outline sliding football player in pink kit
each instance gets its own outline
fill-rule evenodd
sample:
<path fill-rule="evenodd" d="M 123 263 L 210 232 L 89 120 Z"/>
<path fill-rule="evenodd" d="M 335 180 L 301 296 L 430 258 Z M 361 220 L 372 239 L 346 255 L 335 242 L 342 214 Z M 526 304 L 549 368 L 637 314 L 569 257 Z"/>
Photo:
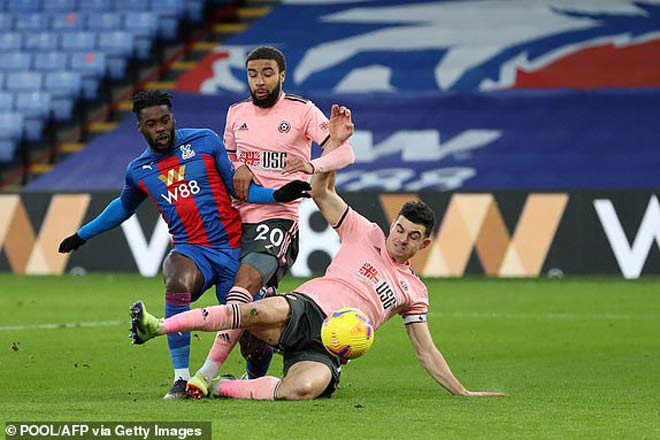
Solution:
<path fill-rule="evenodd" d="M 281 349 L 284 356 L 284 375 L 282 379 L 270 376 L 249 380 L 223 380 L 204 388 L 205 393 L 218 397 L 263 400 L 304 400 L 331 396 L 339 382 L 341 361 L 324 349 L 320 334 L 323 320 L 336 309 L 344 307 L 359 308 L 368 315 L 376 328 L 395 315 L 401 316 L 419 362 L 432 378 L 452 394 L 470 396 L 504 396 L 502 393 L 468 391 L 453 374 L 440 351 L 435 346 L 427 326 L 428 295 L 426 287 L 410 268 L 410 258 L 430 244 L 430 235 L 435 221 L 433 212 L 424 202 L 409 202 L 403 205 L 386 236 L 380 228 L 350 208 L 335 191 L 334 180 L 335 172 L 315 174 L 312 180 L 313 197 L 325 219 L 334 227 L 343 243 L 323 277 L 308 281 L 290 293 L 247 304 L 235 304 L 197 309 L 163 320 L 147 313 L 142 302 L 138 301 L 131 306 L 133 321 L 132 342 L 140 344 L 158 335 L 187 330 L 211 331 L 242 328 L 264 341 Z M 349 109 L 333 106 L 332 117 L 336 114 L 352 129 Z"/>
<path fill-rule="evenodd" d="M 227 304 L 256 297 L 262 288 L 275 288 L 294 262 L 298 253 L 298 232 L 299 202 L 270 204 L 267 209 L 246 201 L 248 188 L 252 182 L 268 187 L 278 187 L 297 179 L 306 180 L 308 175 L 341 169 L 353 162 L 355 158 L 351 145 L 346 142 L 350 134 L 333 129 L 333 124 L 313 103 L 297 96 L 284 93 L 282 87 L 286 75 L 286 63 L 283 53 L 274 47 L 262 46 L 251 51 L 246 58 L 247 81 L 252 98 L 233 104 L 228 111 L 224 135 L 224 144 L 236 170 L 233 180 L 238 200 L 233 205 L 239 210 L 243 224 L 241 262 L 233 286 L 227 296 Z M 239 338 L 242 350 L 249 362 L 246 377 L 251 378 L 261 377 L 267 373 L 273 349 L 247 333 L 241 338 L 242 329 L 219 332 L 204 365 L 188 382 L 188 393 L 195 397 L 198 387 L 215 376 Z M 312 141 L 330 152 L 317 159 L 311 160 Z"/>

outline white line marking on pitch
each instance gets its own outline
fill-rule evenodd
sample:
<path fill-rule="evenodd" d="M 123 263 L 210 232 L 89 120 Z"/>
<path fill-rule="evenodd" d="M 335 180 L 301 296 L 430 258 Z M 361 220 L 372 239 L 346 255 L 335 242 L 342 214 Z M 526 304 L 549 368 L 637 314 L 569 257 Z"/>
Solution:
<path fill-rule="evenodd" d="M 102 327 L 125 325 L 130 326 L 130 321 L 122 320 L 116 320 L 114 321 L 106 321 L 84 322 L 62 323 L 57 324 L 53 323 L 43 324 L 21 325 L 9 326 L 0 326 L 0 331 L 11 331 L 34 330 L 40 330 L 44 329 L 48 330 L 52 329 L 73 328 Z"/>
<path fill-rule="evenodd" d="M 585 319 L 592 320 L 633 320 L 637 319 L 650 320 L 659 320 L 660 316 L 646 315 L 611 314 L 612 313 L 598 314 L 585 314 L 563 313 L 540 313 L 536 314 L 516 313 L 463 312 L 429 312 L 428 314 L 432 316 L 455 318 L 475 318 L 498 319 L 520 319 L 524 320 L 533 319 L 560 320 L 558 319 L 575 320 Z"/>

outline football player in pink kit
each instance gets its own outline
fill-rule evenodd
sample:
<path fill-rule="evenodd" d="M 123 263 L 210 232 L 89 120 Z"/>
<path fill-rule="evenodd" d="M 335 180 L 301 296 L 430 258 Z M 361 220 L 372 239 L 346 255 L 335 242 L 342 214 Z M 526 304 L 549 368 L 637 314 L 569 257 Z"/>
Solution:
<path fill-rule="evenodd" d="M 268 187 L 277 187 L 297 179 L 306 180 L 308 175 L 340 169 L 352 163 L 355 157 L 351 146 L 347 141 L 349 133 L 334 129 L 332 122 L 311 102 L 297 96 L 284 93 L 282 89 L 286 71 L 285 56 L 275 47 L 262 46 L 252 50 L 246 58 L 247 79 L 251 98 L 234 104 L 228 110 L 224 135 L 224 144 L 236 170 L 233 181 L 238 199 L 233 205 L 239 210 L 243 224 L 241 263 L 228 297 L 228 304 L 235 298 L 255 297 L 262 287 L 276 287 L 298 255 L 298 232 L 299 202 L 271 204 L 265 209 L 257 204 L 246 201 L 249 185 L 253 182 Z M 245 333 L 241 339 L 242 330 L 219 332 L 204 365 L 188 383 L 188 393 L 194 396 L 198 387 L 215 376 L 239 337 L 242 351 L 250 361 L 246 377 L 253 378 L 266 375 L 273 349 Z M 311 142 L 315 142 L 329 152 L 318 159 L 311 160 Z"/>
<path fill-rule="evenodd" d="M 308 281 L 290 293 L 247 304 L 235 304 L 197 309 L 163 320 L 148 314 L 140 300 L 131 306 L 133 321 L 132 342 L 140 344 L 158 335 L 187 330 L 209 331 L 242 328 L 264 341 L 281 349 L 284 356 L 284 375 L 283 379 L 267 376 L 250 380 L 222 380 L 204 389 L 213 396 L 257 400 L 304 400 L 331 396 L 339 382 L 341 361 L 325 350 L 320 335 L 322 321 L 334 310 L 344 307 L 357 307 L 367 314 L 376 328 L 395 315 L 401 316 L 416 355 L 421 365 L 438 383 L 452 394 L 470 396 L 504 396 L 502 393 L 468 391 L 453 374 L 440 351 L 435 346 L 427 326 L 428 295 L 426 287 L 411 269 L 409 260 L 420 250 L 429 246 L 435 217 L 432 211 L 424 202 L 409 202 L 403 205 L 386 236 L 380 228 L 350 208 L 334 189 L 334 172 L 315 174 L 312 180 L 313 197 L 325 219 L 335 228 L 342 241 L 340 249 L 323 277 Z M 352 128 L 349 109 L 333 107 L 332 114 L 338 112 L 345 123 Z"/>

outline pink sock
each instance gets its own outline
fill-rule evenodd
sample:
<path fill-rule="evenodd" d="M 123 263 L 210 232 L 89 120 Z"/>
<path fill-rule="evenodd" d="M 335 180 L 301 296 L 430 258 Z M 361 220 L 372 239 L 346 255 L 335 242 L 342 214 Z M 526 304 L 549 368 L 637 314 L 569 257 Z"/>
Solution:
<path fill-rule="evenodd" d="M 175 315 L 169 318 L 165 319 L 164 324 L 165 333 L 173 333 L 192 330 L 213 331 L 236 328 L 240 327 L 240 313 L 237 303 L 231 305 L 213 306 L 199 309 L 195 309 Z"/>
<path fill-rule="evenodd" d="M 271 376 L 265 376 L 257 379 L 247 380 L 232 380 L 221 382 L 218 389 L 218 394 L 223 397 L 238 399 L 263 400 L 275 400 L 277 397 L 277 391 L 281 382 L 279 378 Z"/>
<path fill-rule="evenodd" d="M 206 359 L 212 361 L 219 367 L 222 366 L 231 351 L 240 338 L 243 332 L 242 328 L 237 330 L 218 331 L 212 347 Z M 244 304 L 252 301 L 252 297 L 248 290 L 237 286 L 232 287 L 227 296 L 227 305 L 234 304 Z M 215 372 L 209 372 L 212 373 L 211 378 Z"/>

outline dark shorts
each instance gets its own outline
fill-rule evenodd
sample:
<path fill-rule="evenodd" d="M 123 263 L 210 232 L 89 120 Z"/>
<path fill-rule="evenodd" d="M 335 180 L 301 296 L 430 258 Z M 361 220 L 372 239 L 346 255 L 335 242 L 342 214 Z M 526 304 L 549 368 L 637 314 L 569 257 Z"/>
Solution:
<path fill-rule="evenodd" d="M 170 251 L 173 253 L 178 253 L 192 260 L 204 277 L 204 285 L 201 291 L 196 294 L 191 301 L 196 301 L 206 290 L 215 285 L 216 287 L 216 296 L 220 304 L 226 303 L 226 296 L 233 284 L 239 265 L 239 261 L 240 249 L 217 249 L 196 245 L 177 245 Z"/>
<path fill-rule="evenodd" d="M 304 294 L 296 292 L 292 292 L 284 295 L 290 307 L 290 314 L 277 347 L 283 352 L 284 366 L 284 376 L 295 363 L 302 361 L 312 361 L 322 363 L 330 369 L 332 377 L 327 387 L 320 396 L 329 398 L 338 387 L 341 373 L 341 364 L 339 359 L 327 352 L 321 340 L 321 327 L 326 315 L 314 301 Z"/>
<path fill-rule="evenodd" d="M 285 219 L 271 219 L 258 223 L 243 223 L 242 252 L 240 257 L 242 263 L 250 264 L 261 273 L 264 286 L 269 287 L 277 287 L 279 282 L 286 274 L 290 266 L 294 264 L 298 254 L 298 223 L 291 220 Z M 276 259 L 278 265 L 264 271 L 261 264 L 251 264 L 249 255 L 254 253 L 270 255 Z"/>

